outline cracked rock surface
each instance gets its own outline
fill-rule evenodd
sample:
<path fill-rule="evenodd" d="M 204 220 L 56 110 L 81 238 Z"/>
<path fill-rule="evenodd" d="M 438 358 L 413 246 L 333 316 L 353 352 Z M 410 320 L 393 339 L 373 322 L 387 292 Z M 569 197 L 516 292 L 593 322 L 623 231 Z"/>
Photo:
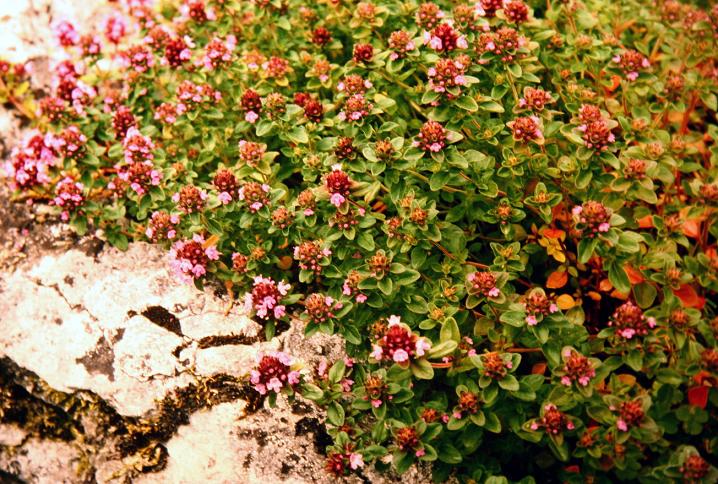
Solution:
<path fill-rule="evenodd" d="M 172 389 L 189 384 L 191 363 L 199 358 L 203 364 L 202 371 L 206 374 L 228 369 L 224 361 L 201 355 L 212 348 L 200 349 L 193 345 L 193 337 L 209 334 L 233 334 L 255 339 L 260 326 L 234 310 L 219 321 L 214 316 L 223 314 L 226 303 L 193 287 L 175 282 L 168 273 L 163 254 L 156 248 L 138 242 L 123 253 L 113 248 L 102 252 L 98 260 L 74 249 L 58 256 L 47 255 L 30 268 L 18 270 L 0 283 L 3 296 L 0 300 L 0 354 L 33 371 L 55 389 L 67 392 L 79 389 L 90 390 L 109 402 L 121 415 L 139 416 L 153 408 L 155 402 Z M 245 364 L 233 372 L 246 374 L 261 346 L 234 347 L 234 363 Z M 181 329 L 175 333 L 166 327 L 162 316 L 175 318 Z M 184 343 L 189 343 L 180 360 L 172 352 Z M 219 364 L 220 368 L 212 368 L 212 361 Z"/>

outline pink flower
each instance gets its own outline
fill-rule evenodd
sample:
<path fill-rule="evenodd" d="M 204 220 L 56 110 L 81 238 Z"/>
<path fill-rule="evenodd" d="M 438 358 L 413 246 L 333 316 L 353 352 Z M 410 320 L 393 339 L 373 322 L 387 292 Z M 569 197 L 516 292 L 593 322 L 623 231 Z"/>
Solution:
<path fill-rule="evenodd" d="M 273 311 L 275 319 L 279 319 L 285 315 L 286 313 L 286 309 L 284 305 L 278 305 L 274 307 Z"/>
<path fill-rule="evenodd" d="M 489 297 L 497 297 L 500 295 L 500 291 L 498 288 L 494 287 L 495 288 L 490 289 L 488 295 L 489 293 Z"/>
<path fill-rule="evenodd" d="M 549 311 L 550 313 L 554 313 L 558 311 L 559 308 L 558 307 L 555 303 L 551 303 L 550 308 L 549 306 Z"/>
<path fill-rule="evenodd" d="M 341 382 L 342 390 L 345 392 L 350 392 L 354 383 L 354 381 L 350 379 L 346 378 L 344 378 Z"/>
<path fill-rule="evenodd" d="M 407 352 L 405 350 L 401 349 L 397 349 L 393 354 L 393 360 L 398 363 L 402 363 L 407 361 L 409 360 L 409 356 Z"/>
<path fill-rule="evenodd" d="M 259 117 L 257 113 L 253 111 L 248 111 L 245 116 L 245 120 L 252 124 L 256 122 Z"/>
<path fill-rule="evenodd" d="M 334 206 L 339 207 L 343 204 L 346 200 L 344 196 L 338 193 L 335 193 L 331 195 L 330 201 Z"/>
<path fill-rule="evenodd" d="M 370 355 L 373 358 L 377 360 L 381 360 L 383 355 L 383 350 L 380 346 L 376 345 L 373 345 L 373 350 Z"/>
<path fill-rule="evenodd" d="M 373 400 L 372 399 L 371 403 L 374 408 L 379 408 L 382 404 L 383 403 L 381 400 L 377 399 Z"/>
<path fill-rule="evenodd" d="M 598 231 L 601 232 L 607 232 L 610 228 L 610 224 L 606 222 L 599 224 Z"/>
<path fill-rule="evenodd" d="M 280 294 L 283 295 L 287 295 L 288 291 L 291 289 L 291 285 L 283 281 L 280 281 L 277 286 Z"/>
<path fill-rule="evenodd" d="M 617 423 L 616 425 L 618 429 L 624 432 L 628 431 L 628 428 L 626 422 L 622 419 L 618 419 Z"/>
<path fill-rule="evenodd" d="M 218 260 L 220 255 L 218 251 L 215 246 L 211 246 L 205 249 L 205 253 L 210 260 Z"/>
<path fill-rule="evenodd" d="M 356 297 L 356 302 L 361 303 L 365 303 L 368 298 L 366 295 L 362 294 L 358 294 Z"/>
<path fill-rule="evenodd" d="M 538 322 L 535 316 L 534 315 L 530 315 L 526 317 L 526 321 L 528 325 L 533 326 L 537 324 Z"/>
<path fill-rule="evenodd" d="M 350 453 L 349 460 L 351 469 L 355 470 L 364 466 L 364 463 L 363 458 L 361 454 L 354 453 Z"/>
<path fill-rule="evenodd" d="M 252 384 L 256 384 L 259 383 L 260 379 L 260 375 L 259 371 L 255 370 L 251 370 L 250 373 L 250 381 Z"/>
<path fill-rule="evenodd" d="M 416 458 L 417 457 L 421 457 L 425 455 L 425 451 L 422 447 L 422 449 L 418 449 L 415 453 Z"/>
<path fill-rule="evenodd" d="M 619 335 L 627 339 L 631 339 L 635 334 L 636 332 L 634 329 L 630 328 L 623 328 L 625 329 L 620 329 L 618 332 Z"/>
<path fill-rule="evenodd" d="M 269 390 L 272 390 L 276 392 L 274 393 L 279 393 L 282 388 L 282 384 L 281 382 L 278 378 L 274 377 L 270 379 L 269 383 L 266 385 Z"/>
<path fill-rule="evenodd" d="M 416 355 L 418 356 L 422 356 L 426 353 L 424 352 L 427 351 L 431 348 L 431 344 L 427 339 L 423 338 L 418 338 L 415 345 L 416 347 Z"/>
<path fill-rule="evenodd" d="M 569 377 L 567 376 L 563 376 L 561 379 L 561 383 L 566 386 L 570 386 L 571 385 L 571 381 Z"/>
<path fill-rule="evenodd" d="M 531 430 L 538 430 L 539 426 L 537 422 L 533 421 L 530 426 Z"/>
<path fill-rule="evenodd" d="M 299 383 L 300 381 L 300 373 L 297 371 L 290 371 L 288 375 L 288 382 L 290 385 L 294 385 Z"/>
<path fill-rule="evenodd" d="M 218 199 L 224 204 L 229 204 L 232 200 L 232 196 L 227 192 L 222 192 L 218 195 Z"/>
<path fill-rule="evenodd" d="M 401 323 L 401 318 L 399 317 L 401 316 L 393 315 L 388 318 L 388 325 L 390 326 L 397 325 Z"/>

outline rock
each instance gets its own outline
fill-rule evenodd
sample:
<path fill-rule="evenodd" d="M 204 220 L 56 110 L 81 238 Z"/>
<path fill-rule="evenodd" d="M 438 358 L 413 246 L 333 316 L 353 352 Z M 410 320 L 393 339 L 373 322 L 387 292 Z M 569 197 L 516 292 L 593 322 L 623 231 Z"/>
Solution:
<path fill-rule="evenodd" d="M 4 424 L 0 424 L 0 446 L 8 446 L 8 447 L 21 445 L 27 435 L 27 432 L 21 428 L 15 425 Z"/>
<path fill-rule="evenodd" d="M 16 272 L 0 283 L 4 293 L 0 303 L 0 356 L 7 356 L 22 366 L 36 373 L 56 389 L 67 392 L 79 389 L 90 390 L 108 401 L 123 415 L 143 415 L 171 389 L 187 385 L 192 379 L 188 372 L 191 363 L 198 360 L 203 375 L 225 372 L 237 375 L 246 374 L 253 363 L 256 351 L 207 348 L 201 349 L 188 345 L 178 360 L 173 351 L 197 337 L 232 334 L 256 336 L 260 326 L 238 312 L 242 306 L 236 306 L 227 316 L 223 316 L 227 303 L 209 294 L 198 292 L 194 287 L 175 281 L 168 272 L 164 252 L 156 246 L 138 243 L 125 252 L 110 248 L 102 252 L 98 261 L 82 252 L 73 249 L 59 256 L 47 255 L 34 266 Z M 224 353 L 223 357 L 211 357 L 213 352 Z M 175 321 L 176 328 L 168 326 L 168 319 Z M 167 308 L 179 311 L 176 315 Z"/>
<path fill-rule="evenodd" d="M 19 475 L 25 481 L 40 484 L 77 484 L 78 469 L 82 462 L 82 455 L 78 449 L 67 443 L 33 438 L 26 442 L 18 452 L 8 459 L 0 457 L 0 468 L 14 475 Z"/>

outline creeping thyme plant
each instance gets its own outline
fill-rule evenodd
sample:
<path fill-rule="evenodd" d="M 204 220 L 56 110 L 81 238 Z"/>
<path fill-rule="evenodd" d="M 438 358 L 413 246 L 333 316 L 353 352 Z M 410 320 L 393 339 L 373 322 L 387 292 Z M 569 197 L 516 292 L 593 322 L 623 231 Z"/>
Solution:
<path fill-rule="evenodd" d="M 81 234 L 90 229 L 121 249 L 134 239 L 165 246 L 172 269 L 181 280 L 201 285 L 209 279 L 221 281 L 271 337 L 291 320 L 301 321 L 307 335 L 336 332 L 346 341 L 347 359 L 307 366 L 282 353 L 262 355 L 247 377 L 261 394 L 309 398 L 325 409 L 333 445 L 327 448 L 327 472 L 342 477 L 370 465 L 402 473 L 414 464 L 429 461 L 436 481 L 453 476 L 464 482 L 616 482 L 714 482 L 718 477 L 718 316 L 718 122 L 718 6 L 667 0 L 302 1 L 298 0 L 124 0 L 95 32 L 78 32 L 70 20 L 56 24 L 57 41 L 67 48 L 68 59 L 57 65 L 51 92 L 35 101 L 27 95 L 28 67 L 2 64 L 2 99 L 16 104 L 37 128 L 9 157 L 5 170 L 20 199 L 48 203 Z"/>

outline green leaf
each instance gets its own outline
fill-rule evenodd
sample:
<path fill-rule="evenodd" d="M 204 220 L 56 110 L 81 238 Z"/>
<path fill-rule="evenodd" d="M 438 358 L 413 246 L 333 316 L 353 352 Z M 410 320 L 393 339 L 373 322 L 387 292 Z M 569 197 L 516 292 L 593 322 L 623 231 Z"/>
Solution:
<path fill-rule="evenodd" d="M 582 238 L 578 245 L 578 262 L 584 264 L 590 259 L 599 243 L 599 238 Z"/>
<path fill-rule="evenodd" d="M 412 373 L 416 378 L 421 379 L 429 380 L 433 378 L 434 374 L 433 368 L 429 362 L 425 358 L 421 358 L 412 362 L 410 367 Z"/>
<path fill-rule="evenodd" d="M 633 293 L 637 303 L 641 308 L 645 309 L 651 307 L 653 304 L 657 295 L 657 291 L 654 285 L 648 282 L 643 282 L 633 286 Z"/>
<path fill-rule="evenodd" d="M 451 317 L 446 319 L 442 326 L 440 333 L 440 342 L 450 341 L 454 341 L 459 344 L 461 337 L 461 333 L 455 318 Z"/>
<path fill-rule="evenodd" d="M 485 111 L 497 113 L 502 113 L 505 111 L 502 105 L 494 101 L 488 101 L 480 103 L 480 108 Z"/>
<path fill-rule="evenodd" d="M 356 241 L 359 246 L 369 252 L 373 251 L 375 247 L 374 240 L 370 232 L 366 231 L 360 233 Z"/>
<path fill-rule="evenodd" d="M 391 279 L 387 277 L 385 277 L 377 281 L 377 286 L 384 295 L 391 295 L 393 290 L 393 283 Z"/>
<path fill-rule="evenodd" d="M 638 350 L 631 350 L 626 357 L 626 364 L 630 367 L 635 371 L 641 371 L 643 364 L 643 354 Z"/>
<path fill-rule="evenodd" d="M 106 234 L 107 239 L 110 244 L 119 249 L 123 251 L 127 250 L 129 243 L 128 239 L 125 235 L 118 231 L 112 231 L 108 230 Z"/>
<path fill-rule="evenodd" d="M 85 216 L 77 215 L 73 215 L 73 216 L 70 222 L 71 226 L 79 236 L 85 235 L 87 231 L 87 219 Z"/>
<path fill-rule="evenodd" d="M 460 452 L 450 443 L 446 442 L 441 444 L 442 445 L 437 446 L 438 458 L 441 461 L 450 464 L 456 464 L 461 463 L 463 459 Z"/>
<path fill-rule="evenodd" d="M 626 273 L 622 266 L 618 261 L 614 260 L 609 264 L 608 275 L 609 280 L 615 289 L 624 294 L 628 294 L 631 289 L 630 282 Z"/>
<path fill-rule="evenodd" d="M 458 346 L 457 342 L 451 340 L 447 340 L 433 347 L 427 352 L 427 356 L 434 359 L 436 358 L 440 358 L 449 354 L 453 353 Z"/>
<path fill-rule="evenodd" d="M 629 253 L 635 253 L 640 251 L 640 243 L 643 242 L 643 238 L 637 233 L 628 231 L 625 231 L 620 234 L 618 239 L 617 246 L 621 251 Z"/>
<path fill-rule="evenodd" d="M 514 375 L 508 374 L 502 379 L 498 381 L 499 386 L 503 389 L 509 391 L 518 391 L 520 387 L 519 382 Z"/>
<path fill-rule="evenodd" d="M 501 423 L 496 414 L 487 411 L 486 416 L 486 421 L 483 427 L 487 430 L 494 433 L 501 433 Z"/>
<path fill-rule="evenodd" d="M 479 107 L 477 103 L 472 97 L 468 96 L 462 96 L 457 98 L 455 102 L 457 106 L 464 110 L 471 112 L 477 112 Z"/>
<path fill-rule="evenodd" d="M 520 65 L 518 64 L 509 64 L 507 67 L 512 76 L 517 79 L 522 77 L 522 70 Z"/>
<path fill-rule="evenodd" d="M 286 133 L 288 138 L 293 142 L 297 144 L 304 144 L 309 142 L 309 138 L 306 129 L 303 127 L 297 127 Z"/>
<path fill-rule="evenodd" d="M 328 372 L 328 376 L 329 382 L 334 383 L 339 383 L 343 379 L 345 370 L 345 363 L 343 359 L 338 359 L 332 366 Z"/>
<path fill-rule="evenodd" d="M 310 383 L 303 383 L 301 387 L 301 391 L 300 392 L 303 397 L 307 399 L 315 401 L 320 400 L 324 394 L 320 387 Z"/>
<path fill-rule="evenodd" d="M 336 402 L 331 402 L 327 409 L 327 418 L 329 422 L 338 427 L 344 424 L 345 414 L 344 408 Z"/>
<path fill-rule="evenodd" d="M 392 461 L 397 473 L 402 474 L 407 471 L 413 462 L 414 458 L 412 453 L 400 452 L 394 452 Z"/>

